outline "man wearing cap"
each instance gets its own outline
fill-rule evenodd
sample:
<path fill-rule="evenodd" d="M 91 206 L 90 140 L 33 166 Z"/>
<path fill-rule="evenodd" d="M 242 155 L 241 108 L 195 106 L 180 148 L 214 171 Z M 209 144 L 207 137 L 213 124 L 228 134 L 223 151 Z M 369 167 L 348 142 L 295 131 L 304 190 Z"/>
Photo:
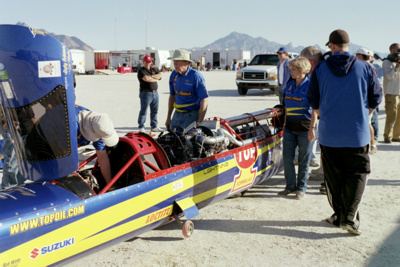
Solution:
<path fill-rule="evenodd" d="M 377 121 L 378 115 L 377 111 L 379 107 L 377 107 L 370 116 L 370 129 L 371 139 L 370 154 L 373 154 L 377 152 L 377 146 L 378 140 L 377 142 L 378 136 L 376 131 L 378 130 L 378 129 L 376 125 L 378 125 Z M 371 55 L 371 50 L 369 50 L 365 48 L 361 48 L 357 50 L 356 55 L 357 59 L 358 59 L 367 63 L 368 64 L 370 64 L 376 74 L 378 75 L 378 72 L 376 68 L 370 63 Z M 375 128 L 373 127 L 372 122 L 373 119 L 375 119 Z M 378 82 L 380 85 L 379 81 L 379 77 Z M 372 56 L 373 58 L 373 53 Z"/>
<path fill-rule="evenodd" d="M 331 49 L 332 55 L 317 65 L 314 70 L 307 94 L 308 102 L 320 118 L 319 129 L 319 140 L 321 148 L 322 161 L 327 189 L 328 200 L 335 213 L 327 219 L 328 222 L 345 230 L 352 234 L 359 235 L 359 213 L 358 208 L 362 198 L 370 169 L 370 159 L 368 153 L 370 139 L 369 124 L 369 116 L 381 101 L 382 95 L 376 74 L 370 65 L 360 61 L 348 52 L 350 41 L 347 32 L 343 30 L 335 30 L 330 35 L 326 45 Z"/>
<path fill-rule="evenodd" d="M 283 104 L 284 92 L 286 85 L 291 77 L 290 69 L 288 64 L 290 60 L 288 57 L 288 53 L 286 48 L 285 47 L 281 47 L 277 52 L 279 60 L 277 66 L 277 68 L 278 88 L 277 88 L 279 99 L 280 104 Z"/>
<path fill-rule="evenodd" d="M 379 62 L 375 61 L 374 52 L 370 49 L 368 53 L 370 55 L 370 59 L 369 62 L 372 66 L 376 72 L 378 77 L 378 81 L 382 89 L 383 87 L 383 77 L 382 62 Z M 371 122 L 374 132 L 374 137 L 373 137 L 376 143 L 378 142 L 379 132 L 379 121 L 378 117 L 379 113 L 379 107 L 377 107 L 374 111 L 372 115 Z M 376 149 L 377 151 L 377 146 Z M 372 153 L 372 148 L 371 151 Z"/>
<path fill-rule="evenodd" d="M 76 114 L 77 128 L 78 146 L 88 145 L 91 141 L 96 150 L 97 158 L 102 176 L 108 184 L 111 180 L 112 176 L 110 163 L 106 149 L 106 146 L 111 147 L 116 146 L 119 140 L 119 137 L 115 130 L 112 122 L 107 114 L 102 114 L 91 111 L 81 106 L 76 105 L 75 108 Z"/>
<path fill-rule="evenodd" d="M 191 68 L 189 63 L 193 62 L 190 58 L 190 52 L 183 50 L 175 50 L 172 59 L 174 63 L 175 70 L 171 74 L 169 82 L 170 90 L 167 119 L 165 124 L 168 129 L 175 130 L 178 132 L 183 132 L 183 130 L 193 122 L 200 123 L 204 120 L 208 105 L 208 93 L 206 88 L 205 81 L 201 73 Z M 171 120 L 171 118 L 174 108 L 175 111 Z"/>
<path fill-rule="evenodd" d="M 384 132 L 384 142 L 387 143 L 396 142 L 400 142 L 400 46 L 398 43 L 394 43 L 389 47 L 390 53 L 387 58 L 384 59 L 382 65 L 383 73 L 384 75 L 383 86 L 385 97 L 385 106 L 386 118 Z"/>
<path fill-rule="evenodd" d="M 159 96 L 157 91 L 158 87 L 157 81 L 162 80 L 162 75 L 157 68 L 152 67 L 152 59 L 150 55 L 145 55 L 143 59 L 143 67 L 139 69 L 137 75 L 140 85 L 140 95 L 139 93 L 141 107 L 138 118 L 139 132 L 145 132 L 144 124 L 145 124 L 148 106 L 149 108 L 150 106 L 151 132 L 157 132 L 161 130 L 158 127 L 158 123 L 157 116 L 159 104 Z"/>

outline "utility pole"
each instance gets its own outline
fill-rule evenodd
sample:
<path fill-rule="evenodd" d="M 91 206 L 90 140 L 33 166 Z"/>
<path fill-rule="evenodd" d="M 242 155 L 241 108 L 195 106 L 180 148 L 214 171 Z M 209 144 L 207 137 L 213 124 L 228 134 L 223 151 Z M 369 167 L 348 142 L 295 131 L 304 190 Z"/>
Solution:
<path fill-rule="evenodd" d="M 115 25 L 115 30 L 114 28 L 115 34 L 115 51 L 117 51 L 117 25 L 116 10 L 116 0 L 114 0 L 114 9 Z"/>
<path fill-rule="evenodd" d="M 147 47 L 147 0 L 146 0 L 145 7 L 145 50 Z"/>

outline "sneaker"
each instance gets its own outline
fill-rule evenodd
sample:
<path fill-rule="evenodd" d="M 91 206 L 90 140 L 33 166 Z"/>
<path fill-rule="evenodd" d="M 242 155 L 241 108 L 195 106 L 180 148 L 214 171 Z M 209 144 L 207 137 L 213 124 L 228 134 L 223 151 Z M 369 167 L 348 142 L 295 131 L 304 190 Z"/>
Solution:
<path fill-rule="evenodd" d="M 298 191 L 295 198 L 298 200 L 300 200 L 304 198 L 305 194 L 306 193 L 302 191 Z"/>
<path fill-rule="evenodd" d="M 326 187 L 321 187 L 319 191 L 320 191 L 321 194 L 323 194 L 327 195 L 327 192 Z"/>
<path fill-rule="evenodd" d="M 384 143 L 391 143 L 392 142 L 390 138 L 384 138 Z"/>
<path fill-rule="evenodd" d="M 161 128 L 157 127 L 153 128 L 152 127 L 151 132 L 162 132 L 163 130 Z"/>
<path fill-rule="evenodd" d="M 340 228 L 341 228 L 348 231 L 351 234 L 356 235 L 360 235 L 361 233 L 354 225 L 346 224 L 340 224 Z"/>
<path fill-rule="evenodd" d="M 315 160 L 311 160 L 310 163 L 310 165 L 308 166 L 313 167 L 319 167 L 319 165 L 317 161 Z"/>
<path fill-rule="evenodd" d="M 394 138 L 390 141 L 395 142 L 400 142 L 400 138 Z"/>
<path fill-rule="evenodd" d="M 278 194 L 276 195 L 281 196 L 287 196 L 289 194 L 296 192 L 294 189 L 294 191 L 286 190 L 285 188 L 285 190 L 278 192 Z"/>
<path fill-rule="evenodd" d="M 334 214 L 330 217 L 325 219 L 325 221 L 332 225 L 339 227 L 340 224 L 338 219 L 337 218 L 336 214 Z"/>
<path fill-rule="evenodd" d="M 141 133 L 145 133 L 145 128 L 139 128 L 139 132 Z"/>
<path fill-rule="evenodd" d="M 320 172 L 320 168 L 315 169 L 311 170 L 311 173 L 314 174 L 319 174 Z"/>
<path fill-rule="evenodd" d="M 377 146 L 375 145 L 371 145 L 370 150 L 370 154 L 375 154 L 377 151 Z"/>
<path fill-rule="evenodd" d="M 309 178 L 307 178 L 311 181 L 323 181 L 324 179 L 324 174 L 311 174 L 313 173 L 309 174 Z"/>

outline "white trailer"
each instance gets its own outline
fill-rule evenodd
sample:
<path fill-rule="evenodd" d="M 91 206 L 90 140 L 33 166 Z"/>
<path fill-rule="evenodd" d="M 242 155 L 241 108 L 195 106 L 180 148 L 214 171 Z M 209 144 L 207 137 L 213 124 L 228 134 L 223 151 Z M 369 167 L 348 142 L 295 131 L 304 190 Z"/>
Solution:
<path fill-rule="evenodd" d="M 95 62 L 94 51 L 85 51 L 85 73 L 88 74 L 95 74 Z"/>
<path fill-rule="evenodd" d="M 111 66 L 115 68 L 121 66 L 125 66 L 132 67 L 133 71 L 137 71 L 137 69 L 143 66 L 142 60 L 145 55 L 149 55 L 152 57 L 155 68 L 156 67 L 161 71 L 163 68 L 167 70 L 171 70 L 171 60 L 167 59 L 170 57 L 170 50 L 160 50 L 149 47 L 142 50 L 133 50 L 115 51 L 111 51 Z"/>
<path fill-rule="evenodd" d="M 232 69 L 234 64 L 238 62 L 248 61 L 249 62 L 251 58 L 251 53 L 247 50 L 232 50 L 228 49 L 222 50 L 213 50 L 209 49 L 203 50 L 198 50 L 192 49 L 191 53 L 191 57 L 193 61 L 197 62 L 201 60 L 205 60 L 205 67 L 209 66 L 210 68 L 215 69 Z"/>
<path fill-rule="evenodd" d="M 70 52 L 71 52 L 73 69 L 74 72 L 80 74 L 84 74 L 86 70 L 85 67 L 85 51 L 76 49 L 71 49 Z"/>

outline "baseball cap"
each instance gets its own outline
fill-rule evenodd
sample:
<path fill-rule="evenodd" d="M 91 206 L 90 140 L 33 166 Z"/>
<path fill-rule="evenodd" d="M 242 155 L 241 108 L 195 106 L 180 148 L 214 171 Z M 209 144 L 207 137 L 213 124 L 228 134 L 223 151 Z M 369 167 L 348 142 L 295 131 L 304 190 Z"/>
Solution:
<path fill-rule="evenodd" d="M 103 140 L 106 146 L 112 147 L 116 146 L 119 140 L 119 137 L 114 128 L 114 126 L 108 115 L 86 110 L 82 110 L 79 114 L 79 124 L 81 133 L 86 139 L 90 141 L 95 142 L 101 139 Z"/>
<path fill-rule="evenodd" d="M 365 48 L 359 48 L 356 53 L 357 54 L 365 55 L 367 56 L 371 56 L 370 52 L 371 51 Z"/>
<path fill-rule="evenodd" d="M 284 47 L 280 47 L 278 51 L 276 52 L 278 53 L 282 53 L 286 52 L 287 54 L 287 49 Z"/>
<path fill-rule="evenodd" d="M 327 47 L 330 44 L 328 43 L 339 44 L 349 43 L 350 41 L 349 37 L 346 31 L 339 29 L 332 32 L 329 37 L 329 40 L 326 44 Z"/>
<path fill-rule="evenodd" d="M 143 61 L 148 62 L 152 62 L 152 59 L 150 55 L 145 55 L 143 59 Z"/>

